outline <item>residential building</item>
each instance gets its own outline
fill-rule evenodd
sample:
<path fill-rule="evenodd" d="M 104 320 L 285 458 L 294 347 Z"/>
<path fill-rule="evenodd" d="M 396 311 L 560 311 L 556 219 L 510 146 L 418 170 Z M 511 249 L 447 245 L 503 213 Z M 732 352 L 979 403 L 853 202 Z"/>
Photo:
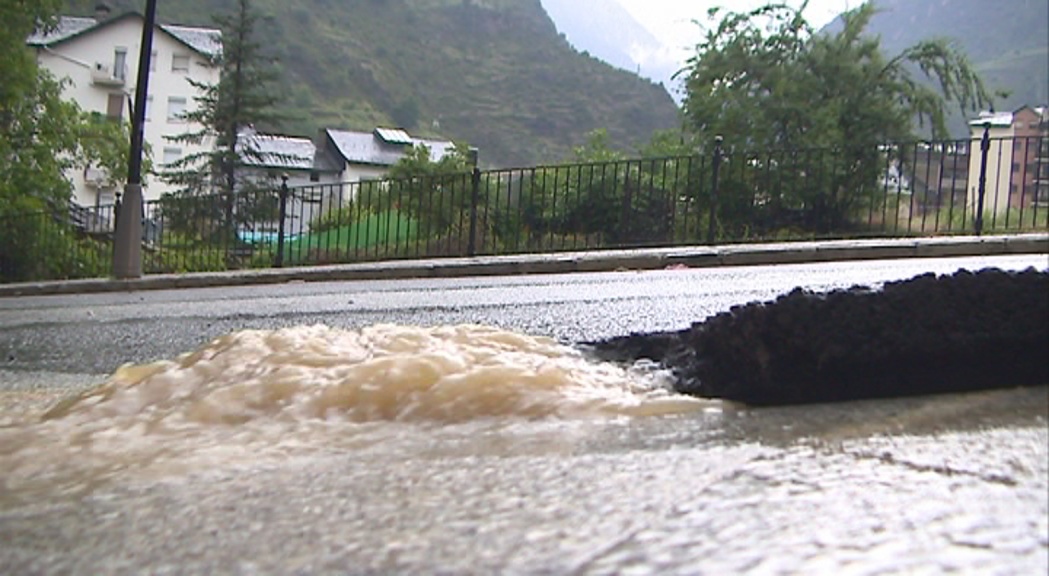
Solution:
<path fill-rule="evenodd" d="M 305 138 L 261 133 L 247 127 L 239 135 L 240 149 L 254 151 L 243 155 L 245 167 L 241 168 L 241 176 L 267 182 L 276 190 L 282 185 L 284 176 L 289 189 L 284 230 L 302 232 L 319 216 L 351 201 L 356 197 L 362 181 L 373 181 L 385 178 L 389 169 L 405 156 L 411 146 L 427 146 L 432 161 L 438 161 L 455 147 L 451 141 L 415 138 L 400 129 L 378 128 L 371 132 L 349 131 L 327 129 L 320 131 L 317 144 Z M 268 238 L 278 222 L 261 223 L 262 229 L 243 232 L 253 237 Z"/>
<path fill-rule="evenodd" d="M 266 178 L 279 184 L 283 177 L 287 177 L 287 185 L 292 188 L 320 184 L 328 184 L 340 181 L 341 173 L 338 168 L 318 157 L 316 145 L 310 139 L 284 135 L 259 133 L 249 127 L 241 130 L 238 139 L 240 150 L 252 152 L 243 154 L 243 160 L 247 167 L 243 169 L 245 175 L 252 179 Z"/>
<path fill-rule="evenodd" d="M 95 18 L 61 17 L 55 29 L 45 33 L 37 33 L 27 39 L 27 44 L 36 51 L 38 65 L 67 82 L 63 96 L 74 101 L 85 111 L 98 113 L 116 120 L 129 122 L 135 96 L 140 47 L 144 19 L 141 14 L 130 12 L 112 16 L 104 8 Z M 215 143 L 207 140 L 199 145 L 171 142 L 165 138 L 197 130 L 199 126 L 185 122 L 183 114 L 194 109 L 198 92 L 188 81 L 216 84 L 221 70 L 214 64 L 221 51 L 221 32 L 217 29 L 159 24 L 154 30 L 145 118 L 144 141 L 151 151 L 155 171 L 185 156 L 210 149 Z M 108 175 L 95 168 L 87 168 L 68 175 L 73 184 L 73 198 L 78 204 L 87 206 L 111 204 L 123 186 L 125 175 Z M 145 200 L 157 199 L 171 188 L 154 176 L 148 179 L 143 191 Z"/>
<path fill-rule="evenodd" d="M 283 135 L 258 133 L 252 128 L 244 128 L 238 136 L 239 150 L 252 152 L 243 154 L 244 163 L 248 166 L 241 169 L 241 176 L 261 184 L 272 186 L 275 190 L 286 184 L 290 191 L 286 206 L 285 230 L 298 230 L 321 214 L 331 201 L 339 197 L 338 191 L 333 194 L 329 185 L 340 182 L 341 172 L 318 156 L 316 146 L 310 139 Z M 265 223 L 266 230 L 255 230 L 250 232 L 260 238 L 266 238 L 274 232 L 277 223 Z"/>
<path fill-rule="evenodd" d="M 1007 212 L 1010 207 L 1017 208 L 1046 204 L 1049 194 L 1049 108 L 1024 106 L 1012 112 L 984 112 L 970 122 L 971 140 L 971 151 L 969 165 L 967 206 L 974 210 L 978 203 L 979 179 L 983 159 L 981 141 L 985 132 L 989 135 L 989 147 L 986 161 L 984 207 L 985 212 L 1000 214 Z"/>
<path fill-rule="evenodd" d="M 370 132 L 349 131 L 330 129 L 323 130 L 320 135 L 319 151 L 326 157 L 321 160 L 322 164 L 334 167 L 340 174 L 340 181 L 347 183 L 384 178 L 390 167 L 404 157 L 409 147 L 423 145 L 429 149 L 431 159 L 436 162 L 448 153 L 454 148 L 454 143 L 450 141 L 417 138 L 400 129 L 379 127 Z"/>

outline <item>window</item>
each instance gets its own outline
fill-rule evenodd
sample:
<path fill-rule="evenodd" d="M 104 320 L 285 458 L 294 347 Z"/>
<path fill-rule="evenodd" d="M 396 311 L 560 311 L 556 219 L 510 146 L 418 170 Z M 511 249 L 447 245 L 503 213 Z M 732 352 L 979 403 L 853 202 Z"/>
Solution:
<path fill-rule="evenodd" d="M 179 72 L 188 73 L 190 65 L 190 56 L 186 54 L 173 54 L 172 59 L 172 72 Z"/>
<path fill-rule="evenodd" d="M 149 95 L 146 100 L 144 114 L 144 121 L 151 121 L 153 96 Z"/>
<path fill-rule="evenodd" d="M 108 119 L 119 121 L 123 115 L 123 105 L 125 97 L 122 93 L 108 94 L 107 105 L 107 110 L 106 115 Z"/>
<path fill-rule="evenodd" d="M 151 52 L 150 64 L 149 68 L 150 72 L 156 71 L 156 63 L 158 59 L 158 53 L 156 49 Z"/>
<path fill-rule="evenodd" d="M 112 74 L 114 78 L 122 80 L 126 79 L 127 69 L 127 48 L 123 47 L 116 47 L 114 53 L 114 62 Z"/>
<path fill-rule="evenodd" d="M 182 156 L 182 152 L 180 148 L 170 147 L 165 147 L 163 150 L 163 165 L 171 165 L 180 160 Z"/>
<path fill-rule="evenodd" d="M 168 112 L 167 116 L 168 122 L 183 122 L 184 120 L 183 115 L 185 114 L 186 102 L 186 98 L 182 97 L 169 97 L 168 102 Z"/>

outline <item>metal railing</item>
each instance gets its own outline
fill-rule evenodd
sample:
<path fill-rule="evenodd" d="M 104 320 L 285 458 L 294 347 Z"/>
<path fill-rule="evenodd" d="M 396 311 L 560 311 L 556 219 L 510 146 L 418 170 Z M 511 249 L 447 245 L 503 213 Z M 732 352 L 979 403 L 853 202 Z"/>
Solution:
<path fill-rule="evenodd" d="M 492 170 L 450 175 L 424 175 L 408 179 L 322 184 L 291 188 L 284 184 L 236 194 L 165 198 L 143 205 L 143 268 L 146 273 L 185 272 L 371 261 L 717 243 L 958 234 L 1005 233 L 1049 230 L 1049 137 L 991 138 L 987 130 L 981 139 L 887 144 L 873 149 L 741 150 L 717 140 L 705 152 L 691 156 Z M 114 207 L 104 207 L 0 216 L 0 276 L 6 281 L 107 275 Z M 40 250 L 46 265 L 31 255 Z"/>

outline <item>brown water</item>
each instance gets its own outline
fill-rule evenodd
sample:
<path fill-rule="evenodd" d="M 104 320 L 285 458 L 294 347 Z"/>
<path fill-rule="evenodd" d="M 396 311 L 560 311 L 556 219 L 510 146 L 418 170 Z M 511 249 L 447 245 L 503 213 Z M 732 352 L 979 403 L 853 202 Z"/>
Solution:
<path fill-rule="evenodd" d="M 54 403 L 39 417 L 0 428 L 0 468 L 5 470 L 2 487 L 8 498 L 24 490 L 39 491 L 51 482 L 93 485 L 106 476 L 193 457 L 253 459 L 258 453 L 291 454 L 301 447 L 354 445 L 368 423 L 420 423 L 436 425 L 500 418 L 529 419 L 581 419 L 685 413 L 720 405 L 672 393 L 670 376 L 651 367 L 628 368 L 588 360 L 577 350 L 545 337 L 534 337 L 483 326 L 466 325 L 425 328 L 378 324 L 355 332 L 316 325 L 269 331 L 251 330 L 229 334 L 174 360 L 122 367 L 102 384 Z"/>
<path fill-rule="evenodd" d="M 596 362 L 553 340 L 479 326 L 416 327 L 377 325 L 355 331 L 316 326 L 233 333 L 173 360 L 123 367 L 101 384 L 43 408 L 46 390 L 7 405 L 0 429 L 0 563 L 13 573 L 293 573 L 812 573 L 961 572 L 1044 573 L 1049 557 L 1049 390 L 1044 388 L 848 404 L 759 410 L 675 395 L 666 374 L 644 365 L 627 368 Z"/>

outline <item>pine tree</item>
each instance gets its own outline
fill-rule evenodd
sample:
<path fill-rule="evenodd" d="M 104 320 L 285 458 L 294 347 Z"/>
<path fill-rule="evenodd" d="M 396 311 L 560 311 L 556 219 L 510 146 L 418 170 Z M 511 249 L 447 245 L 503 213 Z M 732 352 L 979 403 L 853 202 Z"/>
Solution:
<path fill-rule="evenodd" d="M 272 215 L 275 203 L 273 186 L 246 168 L 263 158 L 253 139 L 242 136 L 256 126 L 277 126 L 281 119 L 275 108 L 280 99 L 273 86 L 278 77 L 273 58 L 266 55 L 256 35 L 260 15 L 253 8 L 250 0 L 238 0 L 234 12 L 213 18 L 222 33 L 222 52 L 214 63 L 222 69 L 218 84 L 209 84 L 189 79 L 190 84 L 197 89 L 196 108 L 184 114 L 185 121 L 200 128 L 168 139 L 173 142 L 198 145 L 214 142 L 206 151 L 184 156 L 161 175 L 165 181 L 180 188 L 163 200 L 166 215 L 176 227 L 187 228 L 189 222 L 218 222 L 217 226 L 196 232 L 208 236 L 218 234 L 230 238 L 240 223 Z"/>

